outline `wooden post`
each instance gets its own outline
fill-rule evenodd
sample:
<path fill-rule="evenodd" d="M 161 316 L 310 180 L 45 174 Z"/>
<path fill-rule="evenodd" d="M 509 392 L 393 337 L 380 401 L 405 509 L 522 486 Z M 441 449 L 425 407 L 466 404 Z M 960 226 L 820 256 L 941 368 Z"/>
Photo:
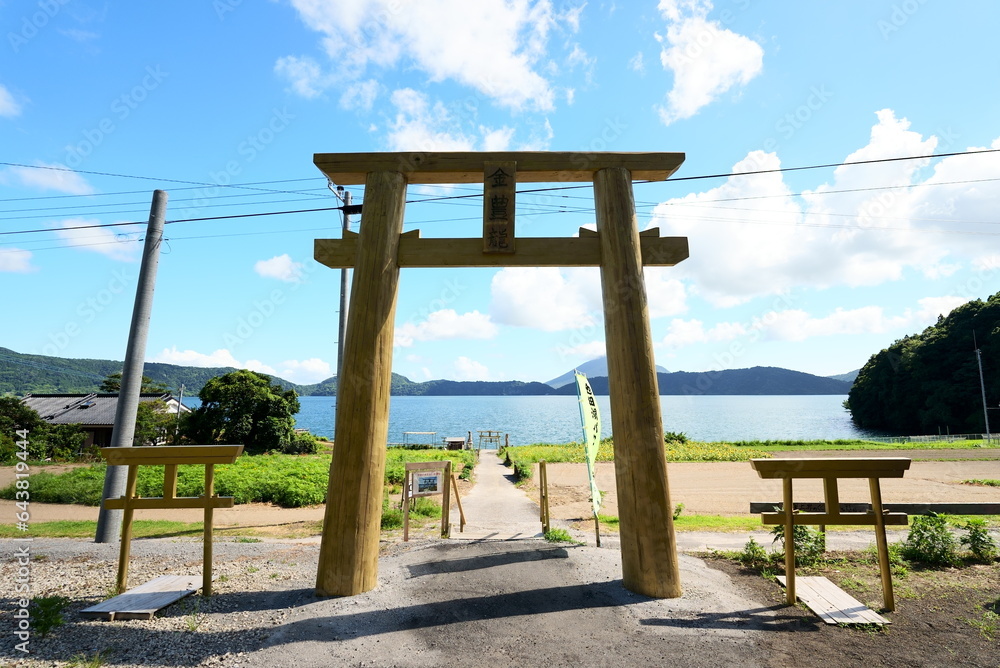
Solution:
<path fill-rule="evenodd" d="M 443 477 L 443 482 L 444 486 L 442 504 L 442 520 L 441 537 L 446 538 L 450 537 L 450 513 L 451 497 L 450 493 L 451 487 L 451 481 L 452 463 L 450 460 L 445 462 L 445 467 Z"/>
<path fill-rule="evenodd" d="M 647 303 L 643 280 L 640 242 L 629 169 L 609 166 L 594 173 L 595 208 L 601 259 L 601 277 L 608 359 L 610 395 L 614 443 L 624 586 L 632 591 L 652 597 L 680 597 L 682 593 L 667 475 L 659 397 Z"/>
<path fill-rule="evenodd" d="M 205 483 L 204 495 L 206 502 L 204 510 L 203 563 L 203 576 L 202 597 L 210 597 L 212 593 L 213 525 L 214 509 L 211 505 L 211 500 L 214 495 L 214 464 L 209 463 L 205 465 Z"/>
<path fill-rule="evenodd" d="M 411 478 L 411 472 L 407 470 L 404 477 L 402 501 L 401 506 L 403 514 L 403 541 L 408 543 L 408 529 L 409 513 L 411 502 L 410 492 Z"/>
<path fill-rule="evenodd" d="M 397 252 L 403 221 L 407 180 L 400 172 L 376 171 L 367 174 L 364 207 L 359 235 L 345 344 L 344 366 L 338 386 L 336 410 L 336 446 L 333 452 L 316 583 L 316 595 L 356 595 L 374 588 L 377 583 L 377 565 L 390 391 L 395 308 L 399 275 Z"/>
<path fill-rule="evenodd" d="M 464 528 L 466 521 L 461 501 L 457 479 L 452 472 L 451 477 L 452 484 L 455 491 L 455 499 L 460 515 L 460 533 L 464 532 Z"/>
<path fill-rule="evenodd" d="M 129 465 L 128 469 L 125 489 L 119 561 L 116 585 L 116 594 L 123 594 L 127 588 L 130 553 L 130 548 L 134 510 L 132 503 L 135 496 L 137 481 L 137 473 L 138 465 Z"/>
<path fill-rule="evenodd" d="M 784 536 L 786 591 L 786 603 L 793 606 L 796 600 L 795 585 L 795 563 L 794 530 L 793 484 L 791 477 L 784 477 L 783 483 Z"/>
<path fill-rule="evenodd" d="M 825 508 L 827 513 L 839 514 L 840 510 L 839 493 L 837 479 L 833 477 L 823 477 Z M 826 525 L 820 525 L 819 530 L 822 535 L 823 545 L 823 550 L 826 551 Z"/>
<path fill-rule="evenodd" d="M 872 501 L 872 509 L 874 513 L 876 540 L 883 591 L 884 603 L 886 610 L 891 611 L 895 610 L 893 591 L 885 525 L 880 489 L 880 483 L 878 478 L 870 478 L 869 483 Z"/>
<path fill-rule="evenodd" d="M 549 533 L 550 527 L 548 489 L 547 468 L 547 464 L 545 460 L 539 461 L 539 477 L 540 499 L 540 517 L 543 533 Z"/>

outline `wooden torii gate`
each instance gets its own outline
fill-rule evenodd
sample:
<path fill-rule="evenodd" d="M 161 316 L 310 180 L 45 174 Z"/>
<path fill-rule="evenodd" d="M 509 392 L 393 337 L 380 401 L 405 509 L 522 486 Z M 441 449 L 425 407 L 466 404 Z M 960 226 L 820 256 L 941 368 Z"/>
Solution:
<path fill-rule="evenodd" d="M 348 233 L 343 239 L 315 239 L 314 259 L 331 268 L 354 268 L 350 307 L 336 406 L 336 430 L 316 585 L 317 595 L 355 595 L 376 587 L 392 361 L 395 308 L 400 267 L 600 266 L 608 362 L 624 587 L 650 597 L 677 597 L 682 594 L 669 493 L 658 388 L 642 266 L 673 266 L 689 256 L 686 237 L 659 237 L 659 230 L 638 231 L 631 180 L 665 180 L 683 163 L 684 153 L 647 153 L 463 152 L 459 153 L 394 153 L 316 154 L 313 161 L 335 185 L 365 185 L 362 221 L 359 234 Z M 577 238 L 516 238 L 514 234 L 515 185 L 519 182 L 589 182 L 594 184 L 597 232 L 582 228 Z M 402 233 L 406 189 L 408 184 L 484 183 L 484 232 L 482 238 L 421 239 L 418 230 Z"/>

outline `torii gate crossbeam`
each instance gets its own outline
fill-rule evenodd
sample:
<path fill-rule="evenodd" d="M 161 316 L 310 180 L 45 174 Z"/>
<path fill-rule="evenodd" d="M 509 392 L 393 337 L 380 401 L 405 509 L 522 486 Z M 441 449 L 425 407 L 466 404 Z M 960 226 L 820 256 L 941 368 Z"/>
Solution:
<path fill-rule="evenodd" d="M 336 430 L 316 585 L 318 595 L 354 595 L 375 588 L 388 423 L 395 310 L 400 267 L 481 266 L 600 266 L 607 348 L 624 585 L 632 591 L 654 597 L 681 596 L 677 554 L 667 476 L 659 398 L 642 267 L 646 265 L 671 266 L 688 257 L 687 238 L 660 238 L 657 230 L 638 231 L 631 180 L 664 180 L 683 163 L 683 153 L 568 153 L 510 152 L 506 153 L 405 153 L 315 154 L 314 162 L 336 185 L 366 184 L 361 233 L 341 239 L 316 239 L 315 260 L 333 268 L 354 267 L 354 273 L 343 363 L 338 384 Z M 517 182 L 594 182 L 597 232 L 582 229 L 580 238 L 553 239 L 519 238 L 508 252 L 484 252 L 485 239 L 419 239 L 419 232 L 401 233 L 407 183 L 483 183 L 485 164 L 515 164 Z"/>

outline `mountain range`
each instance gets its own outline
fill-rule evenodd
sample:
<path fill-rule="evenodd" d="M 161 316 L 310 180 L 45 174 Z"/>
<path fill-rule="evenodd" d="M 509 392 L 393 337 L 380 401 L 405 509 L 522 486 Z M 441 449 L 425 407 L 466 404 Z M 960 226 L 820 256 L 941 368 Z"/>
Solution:
<path fill-rule="evenodd" d="M 723 395 L 848 394 L 856 371 L 836 377 L 825 377 L 774 367 L 698 372 L 669 372 L 657 366 L 660 395 L 710 394 Z M 74 359 L 24 354 L 0 347 L 0 394 L 83 393 L 95 392 L 102 381 L 109 375 L 122 370 L 123 362 L 98 359 Z M 435 380 L 416 382 L 393 372 L 391 394 L 398 396 L 443 396 L 562 395 L 576 393 L 572 370 L 546 383 L 515 381 L 469 381 Z M 235 370 L 227 367 L 205 368 L 146 362 L 143 374 L 171 389 L 175 394 L 183 383 L 186 396 L 196 395 L 208 379 Z M 335 377 L 311 385 L 300 385 L 274 376 L 272 381 L 286 389 L 294 389 L 301 396 L 335 396 L 337 385 Z M 608 394 L 607 363 L 603 357 L 576 367 L 587 372 L 594 392 L 598 394 Z M 565 378 L 563 385 L 553 386 Z"/>

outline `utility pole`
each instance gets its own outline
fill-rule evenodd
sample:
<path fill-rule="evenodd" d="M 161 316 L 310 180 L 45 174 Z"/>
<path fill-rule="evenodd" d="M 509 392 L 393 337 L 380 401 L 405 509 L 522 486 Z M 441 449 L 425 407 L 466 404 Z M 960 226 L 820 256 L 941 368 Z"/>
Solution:
<path fill-rule="evenodd" d="M 975 354 L 976 352 L 981 390 L 986 434 L 986 442 L 988 446 L 991 442 L 991 437 L 988 419 L 988 411 L 986 397 L 980 350 L 976 347 Z"/>
<path fill-rule="evenodd" d="M 111 447 L 131 447 L 134 439 L 135 425 L 142 381 L 142 375 L 156 275 L 163 232 L 168 194 L 162 190 L 154 190 L 142 259 L 114 422 Z M 94 542 L 105 543 L 117 541 L 120 537 L 122 510 L 108 510 L 101 505 Z M 107 466 L 102 499 L 118 498 L 124 495 L 127 470 L 127 466 Z"/>
<path fill-rule="evenodd" d="M 179 389 L 179 393 L 178 404 L 175 418 L 174 441 L 176 445 L 179 431 L 179 422 L 182 408 L 182 404 L 184 396 L 184 391 L 185 387 L 182 382 Z"/>
<path fill-rule="evenodd" d="M 346 330 L 347 312 L 348 268 L 341 268 L 340 303 L 338 337 L 337 378 L 338 389 L 341 381 L 341 372 L 343 360 L 344 342 Z M 344 206 L 342 210 L 343 218 L 342 236 L 346 238 L 346 234 L 350 229 L 350 216 L 349 209 L 352 205 L 352 195 L 341 186 L 337 186 L 337 195 L 342 201 Z"/>

